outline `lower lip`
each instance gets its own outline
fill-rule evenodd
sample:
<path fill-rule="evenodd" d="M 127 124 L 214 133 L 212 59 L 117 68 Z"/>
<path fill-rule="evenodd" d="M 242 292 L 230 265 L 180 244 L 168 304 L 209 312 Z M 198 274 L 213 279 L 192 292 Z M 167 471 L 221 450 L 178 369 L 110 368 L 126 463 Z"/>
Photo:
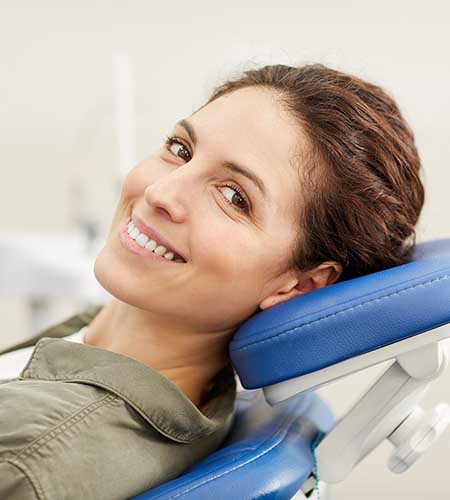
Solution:
<path fill-rule="evenodd" d="M 182 264 L 171 260 L 167 259 L 152 252 L 144 248 L 139 245 L 129 236 L 128 231 L 128 223 L 120 230 L 118 234 L 118 238 L 122 246 L 133 253 L 151 261 L 162 262 L 168 264 Z"/>

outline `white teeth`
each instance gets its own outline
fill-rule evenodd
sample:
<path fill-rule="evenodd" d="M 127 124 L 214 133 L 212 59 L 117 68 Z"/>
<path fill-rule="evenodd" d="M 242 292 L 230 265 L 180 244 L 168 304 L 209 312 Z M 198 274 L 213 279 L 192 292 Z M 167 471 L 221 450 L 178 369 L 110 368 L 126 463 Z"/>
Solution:
<path fill-rule="evenodd" d="M 128 233 L 131 238 L 135 240 L 137 244 L 146 249 L 154 253 L 163 257 L 168 260 L 173 260 L 173 258 L 175 262 L 185 262 L 179 258 L 174 259 L 174 252 L 167 252 L 167 249 L 163 245 L 158 246 L 157 242 L 151 239 L 147 236 L 139 232 L 138 228 L 135 227 L 131 220 L 128 225 Z"/>
<path fill-rule="evenodd" d="M 132 239 L 136 239 L 136 238 L 140 233 L 138 229 L 136 228 L 132 228 L 132 229 L 128 231 L 130 236 Z"/>
<path fill-rule="evenodd" d="M 154 251 L 154 253 L 161 256 L 166 253 L 167 249 L 163 246 L 158 246 Z"/>
<path fill-rule="evenodd" d="M 149 239 L 148 236 L 147 236 L 143 234 L 139 234 L 135 240 L 140 246 L 145 247 L 145 245 Z"/>
<path fill-rule="evenodd" d="M 151 251 L 155 250 L 158 245 L 157 244 L 154 240 L 149 240 L 147 244 L 146 242 L 145 248 Z"/>

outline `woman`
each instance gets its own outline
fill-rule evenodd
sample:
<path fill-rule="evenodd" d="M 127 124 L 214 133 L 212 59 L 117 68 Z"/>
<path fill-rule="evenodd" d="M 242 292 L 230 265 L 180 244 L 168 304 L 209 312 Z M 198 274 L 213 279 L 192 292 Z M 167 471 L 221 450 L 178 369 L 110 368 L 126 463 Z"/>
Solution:
<path fill-rule="evenodd" d="M 218 87 L 204 106 L 176 124 L 160 149 L 128 172 L 106 242 L 93 267 L 98 282 L 115 297 L 106 306 L 97 306 L 39 334 L 28 345 L 38 342 L 21 373 L 0 385 L 0 498 L 61 498 L 124 499 L 170 480 L 219 447 L 231 427 L 236 386 L 227 346 L 237 327 L 255 313 L 324 286 L 406 262 L 415 243 L 415 227 L 425 199 L 420 175 L 420 161 L 411 131 L 392 98 L 379 87 L 321 65 L 294 67 L 276 65 L 250 70 Z M 9 350 L 13 356 L 24 343 Z"/>

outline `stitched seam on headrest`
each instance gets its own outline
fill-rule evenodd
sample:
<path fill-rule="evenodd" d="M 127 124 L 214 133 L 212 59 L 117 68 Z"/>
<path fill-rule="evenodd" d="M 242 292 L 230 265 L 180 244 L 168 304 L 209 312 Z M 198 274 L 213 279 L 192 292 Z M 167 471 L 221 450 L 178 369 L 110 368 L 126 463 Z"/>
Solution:
<path fill-rule="evenodd" d="M 310 327 L 310 326 L 335 316 L 347 313 L 359 307 L 364 307 L 374 302 L 380 301 L 395 295 L 399 295 L 410 291 L 416 288 L 429 285 L 437 281 L 446 280 L 450 278 L 450 273 L 441 277 L 403 289 L 384 296 L 371 299 L 367 301 L 328 315 L 315 320 L 293 328 L 287 331 L 279 333 L 272 337 L 252 342 L 244 346 L 234 348 L 231 348 L 231 351 L 242 351 L 255 345 L 273 341 L 282 336 L 288 335 L 306 327 Z"/>
<path fill-rule="evenodd" d="M 356 299 L 362 299 L 368 296 L 372 296 L 376 293 L 380 293 L 386 290 L 390 290 L 394 287 L 398 287 L 400 285 L 404 285 L 411 282 L 417 282 L 418 277 L 416 276 L 405 280 L 400 283 L 390 284 L 383 287 L 382 289 L 374 291 L 368 291 L 362 295 L 358 297 L 354 297 L 349 300 L 353 303 Z M 246 336 L 247 339 L 257 336 L 261 334 L 261 332 L 269 332 L 273 330 L 279 330 L 281 327 L 289 325 L 298 321 L 299 317 L 294 319 L 290 319 L 281 322 L 275 326 L 271 326 L 265 330 L 261 330 L 253 333 Z M 323 308 L 322 312 L 339 307 L 344 306 L 348 299 L 345 301 L 343 301 L 336 304 L 329 305 Z M 437 269 L 424 274 L 419 277 L 424 279 L 430 275 L 437 275 L 435 274 L 443 269 L 435 270 Z M 317 311 L 307 314 L 306 317 L 317 314 Z M 444 268 L 446 272 L 448 269 L 448 265 Z M 329 288 L 328 286 L 323 288 Z"/>

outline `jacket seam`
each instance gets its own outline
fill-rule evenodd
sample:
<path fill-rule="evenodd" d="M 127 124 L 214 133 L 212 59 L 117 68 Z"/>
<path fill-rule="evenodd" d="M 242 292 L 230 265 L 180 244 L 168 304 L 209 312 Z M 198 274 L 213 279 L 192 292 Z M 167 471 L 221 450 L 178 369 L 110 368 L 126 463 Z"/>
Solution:
<path fill-rule="evenodd" d="M 164 424 L 163 417 L 156 414 L 150 414 L 142 409 L 140 405 L 133 401 L 120 391 L 94 376 L 90 376 L 89 378 L 74 375 L 66 379 L 61 379 L 68 383 L 72 381 L 93 382 L 100 386 L 106 390 L 112 391 L 122 400 L 129 405 L 143 417 L 145 421 L 150 422 L 153 428 L 156 428 L 157 431 L 169 438 L 178 440 L 179 442 L 188 443 L 206 436 L 202 427 L 199 432 L 190 432 L 176 433 L 169 427 Z M 213 433 L 217 429 L 213 429 L 208 435 Z"/>
<path fill-rule="evenodd" d="M 298 326 L 264 339 L 256 340 L 245 345 L 232 348 L 230 345 L 230 350 L 233 352 L 238 352 L 243 351 L 256 345 L 262 345 L 267 343 L 276 342 L 281 338 L 326 320 L 332 317 L 344 314 L 361 307 L 367 307 L 370 303 L 381 301 L 395 295 L 407 293 L 416 288 L 427 286 L 436 281 L 448 280 L 450 278 L 450 274 L 444 275 L 424 283 L 420 283 L 404 289 L 379 297 L 377 297 L 344 309 Z M 260 333 L 264 333 L 266 331 L 262 330 Z"/>
<path fill-rule="evenodd" d="M 35 494 L 38 500 L 46 500 L 46 496 L 41 485 L 30 469 L 23 463 L 17 463 L 14 458 L 10 459 L 2 460 L 3 463 L 8 463 L 12 466 L 19 470 L 23 475 L 30 483 Z"/>
<path fill-rule="evenodd" d="M 196 432 L 190 431 L 179 433 L 175 432 L 169 427 L 165 423 L 162 416 L 158 416 L 157 414 L 144 411 L 139 404 L 133 401 L 120 391 L 94 376 L 93 375 L 88 377 L 84 376 L 71 375 L 70 377 L 56 377 L 49 381 L 60 381 L 66 383 L 86 383 L 95 384 L 96 386 L 113 393 L 115 398 L 119 398 L 132 407 L 145 421 L 150 423 L 159 433 L 167 437 L 182 443 L 190 443 L 194 440 L 202 438 L 214 433 L 220 425 L 216 424 L 212 430 L 202 427 Z M 38 372 L 31 369 L 28 370 L 28 376 L 37 378 L 42 377 Z M 217 411 L 208 417 L 213 419 Z M 36 351 L 42 346 L 38 346 L 35 350 Z M 205 429 L 209 431 L 205 435 Z"/>
<path fill-rule="evenodd" d="M 92 413 L 99 408 L 107 405 L 117 399 L 116 395 L 109 393 L 102 398 L 91 403 L 86 407 L 82 408 L 75 413 L 69 416 L 61 422 L 48 430 L 43 434 L 39 436 L 24 448 L 14 455 L 13 459 L 23 458 L 23 459 L 28 457 L 35 451 L 55 438 Z"/>

